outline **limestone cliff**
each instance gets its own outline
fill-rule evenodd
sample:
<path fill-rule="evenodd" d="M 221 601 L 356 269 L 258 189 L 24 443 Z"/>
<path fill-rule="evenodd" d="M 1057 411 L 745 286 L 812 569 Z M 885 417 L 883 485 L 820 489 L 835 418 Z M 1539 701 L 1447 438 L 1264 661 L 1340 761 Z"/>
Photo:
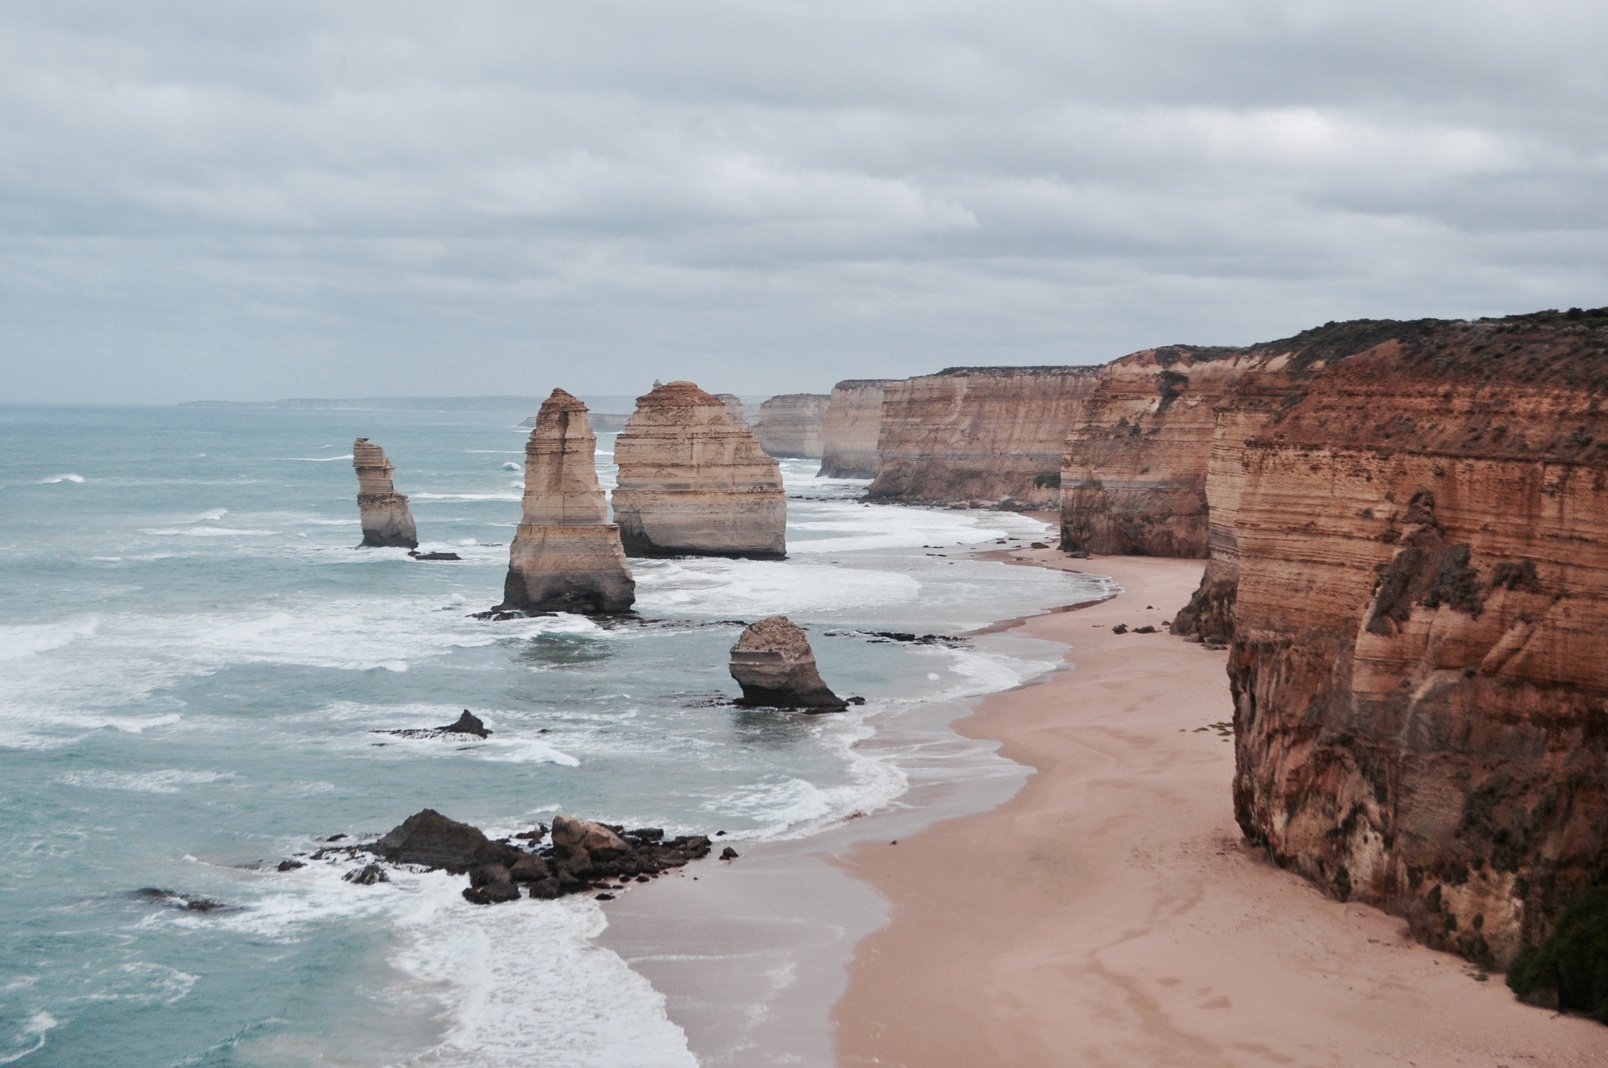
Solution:
<path fill-rule="evenodd" d="M 357 499 L 363 536 L 361 546 L 417 548 L 418 543 L 415 525 L 406 496 L 397 493 L 392 480 L 393 468 L 381 447 L 372 443 L 366 438 L 357 438 L 353 447 L 353 462 L 359 485 Z"/>
<path fill-rule="evenodd" d="M 821 458 L 823 450 L 823 419 L 829 399 L 828 395 L 800 393 L 774 396 L 763 402 L 753 430 L 762 448 L 772 456 L 794 458 Z"/>
<path fill-rule="evenodd" d="M 541 408 L 527 443 L 522 519 L 511 546 L 502 610 L 565 611 L 589 614 L 615 614 L 629 611 L 634 601 L 634 583 L 621 543 L 619 527 L 608 522 L 607 507 L 597 476 L 594 459 L 596 438 L 588 423 L 586 404 L 563 390 L 556 388 Z"/>
<path fill-rule="evenodd" d="M 976 500 L 992 504 L 1006 500 L 1019 506 L 1052 507 L 1058 506 L 1060 473 L 1067 430 L 1079 416 L 1081 401 L 1099 380 L 1099 367 L 961 367 L 892 383 L 885 390 L 878 447 L 879 469 L 867 493 L 872 500 L 929 503 Z"/>
<path fill-rule="evenodd" d="M 1393 324 L 1349 359 L 1312 361 L 1312 372 L 1244 442 L 1235 476 L 1233 519 L 1238 571 L 1230 677 L 1235 703 L 1235 814 L 1249 839 L 1339 897 L 1360 899 L 1403 914 L 1420 939 L 1499 965 L 1548 933 L 1564 907 L 1588 887 L 1608 882 L 1608 658 L 1601 654 L 1608 607 L 1608 316 L 1571 321 L 1524 316 L 1502 321 Z"/>
<path fill-rule="evenodd" d="M 1061 538 L 1063 548 L 1097 553 L 1205 557 L 1208 552 L 1207 475 L 1219 404 L 1252 387 L 1247 378 L 1272 375 L 1282 384 L 1286 357 L 1267 350 L 1175 346 L 1142 351 L 1106 364 L 1068 433 L 1061 472 Z"/>
<path fill-rule="evenodd" d="M 748 426 L 748 420 L 742 400 L 737 395 L 729 393 L 721 393 L 716 395 L 717 399 L 723 404 L 731 420 L 738 426 Z M 660 383 L 656 382 L 655 389 Z"/>
<path fill-rule="evenodd" d="M 878 468 L 878 439 L 882 422 L 882 408 L 885 388 L 894 380 L 843 380 L 834 386 L 823 416 L 822 464 L 818 475 L 832 478 L 874 478 Z"/>
<path fill-rule="evenodd" d="M 658 386 L 638 400 L 636 410 L 614 445 L 619 474 L 612 502 L 626 552 L 634 556 L 698 555 L 774 558 L 785 556 L 786 502 L 777 461 L 762 451 L 750 430 L 733 422 L 720 400 L 688 381 L 676 381 Z"/>

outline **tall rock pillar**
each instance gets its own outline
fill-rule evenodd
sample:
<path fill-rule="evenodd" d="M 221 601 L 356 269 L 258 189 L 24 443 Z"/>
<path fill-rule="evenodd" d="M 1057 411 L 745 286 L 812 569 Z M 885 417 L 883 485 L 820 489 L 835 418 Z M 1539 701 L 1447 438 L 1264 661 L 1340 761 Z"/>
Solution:
<path fill-rule="evenodd" d="M 396 492 L 392 479 L 393 467 L 381 447 L 372 443 L 366 438 L 357 438 L 353 447 L 353 462 L 359 484 L 358 499 L 363 535 L 362 546 L 416 548 L 418 544 L 415 524 L 408 505 L 408 498 Z"/>

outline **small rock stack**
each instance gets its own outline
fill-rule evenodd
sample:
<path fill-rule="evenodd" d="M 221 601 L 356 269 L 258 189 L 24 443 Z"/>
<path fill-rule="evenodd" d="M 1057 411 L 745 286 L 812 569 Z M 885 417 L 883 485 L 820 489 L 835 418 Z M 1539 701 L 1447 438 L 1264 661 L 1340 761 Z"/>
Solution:
<path fill-rule="evenodd" d="M 363 534 L 362 546 L 416 548 L 418 544 L 414 520 L 410 511 L 407 497 L 396 492 L 392 479 L 393 467 L 381 447 L 372 443 L 366 438 L 357 438 L 353 447 L 353 463 L 359 482 L 358 500 Z"/>
<path fill-rule="evenodd" d="M 803 631 L 784 616 L 777 615 L 763 619 L 747 627 L 731 650 L 729 672 L 741 686 L 743 694 L 740 704 L 805 710 L 811 712 L 841 711 L 847 703 L 833 693 L 819 676 L 813 652 Z"/>

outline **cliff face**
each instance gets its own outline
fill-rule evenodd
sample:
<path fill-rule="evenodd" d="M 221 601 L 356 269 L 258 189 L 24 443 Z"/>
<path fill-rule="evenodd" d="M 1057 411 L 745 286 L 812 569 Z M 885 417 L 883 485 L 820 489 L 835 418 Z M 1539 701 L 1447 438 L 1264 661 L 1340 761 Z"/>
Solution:
<path fill-rule="evenodd" d="M 829 397 L 821 394 L 787 394 L 770 397 L 762 405 L 753 429 L 761 447 L 773 457 L 820 458 L 823 452 L 823 420 Z"/>
<path fill-rule="evenodd" d="M 1233 518 L 1238 570 L 1230 675 L 1235 704 L 1235 815 L 1250 840 L 1341 898 L 1354 897 L 1403 914 L 1421 940 L 1500 965 L 1548 933 L 1564 907 L 1587 887 L 1608 881 L 1608 658 L 1600 653 L 1608 612 L 1608 327 L 1591 320 L 1577 327 L 1524 322 L 1401 324 L 1397 335 L 1317 372 L 1245 441 L 1235 477 Z"/>
<path fill-rule="evenodd" d="M 1250 387 L 1249 378 L 1272 375 L 1281 381 L 1285 358 L 1263 351 L 1179 346 L 1138 352 L 1104 366 L 1098 383 L 1082 401 L 1079 418 L 1069 429 L 1061 472 L 1061 536 L 1063 548 L 1097 553 L 1206 557 L 1209 543 L 1207 476 L 1219 404 Z"/>
<path fill-rule="evenodd" d="M 717 399 L 723 404 L 733 423 L 740 427 L 748 425 L 748 421 L 742 400 L 737 395 L 729 393 L 716 394 Z"/>
<path fill-rule="evenodd" d="M 1080 403 L 1099 381 L 1100 367 L 1052 367 L 1006 368 L 951 368 L 940 373 L 894 382 L 885 391 L 878 448 L 880 466 L 868 492 L 872 500 L 930 503 L 976 500 L 992 503 L 1007 499 L 1023 506 L 1052 507 L 1060 503 L 1058 486 L 1067 430 L 1080 415 Z"/>
<path fill-rule="evenodd" d="M 664 383 L 638 399 L 637 409 L 614 445 L 619 474 L 612 502 L 626 552 L 634 556 L 693 555 L 775 558 L 785 556 L 786 503 L 777 462 L 760 448 L 751 431 L 732 422 L 720 400 L 687 381 Z"/>
<path fill-rule="evenodd" d="M 619 527 L 608 522 L 607 509 L 594 464 L 595 436 L 589 426 L 585 403 L 557 388 L 542 406 L 527 444 L 522 520 L 510 548 L 510 564 L 505 583 L 503 609 L 611 614 L 629 611 L 634 601 L 634 582 L 621 544 Z"/>
<path fill-rule="evenodd" d="M 416 548 L 418 544 L 415 525 L 406 496 L 396 493 L 392 478 L 393 468 L 381 447 L 372 443 L 366 438 L 357 438 L 353 447 L 353 461 L 359 484 L 358 503 L 363 534 L 361 546 Z"/>
<path fill-rule="evenodd" d="M 885 388 L 894 380 L 844 380 L 834 386 L 823 416 L 822 464 L 818 474 L 829 478 L 874 478 L 878 469 L 878 442 L 882 421 L 882 408 Z"/>

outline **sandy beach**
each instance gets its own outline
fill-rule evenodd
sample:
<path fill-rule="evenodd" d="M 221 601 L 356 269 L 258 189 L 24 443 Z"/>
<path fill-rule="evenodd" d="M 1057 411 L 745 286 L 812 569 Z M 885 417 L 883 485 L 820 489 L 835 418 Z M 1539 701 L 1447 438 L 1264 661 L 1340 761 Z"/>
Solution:
<path fill-rule="evenodd" d="M 876 888 L 886 900 L 890 921 L 858 944 L 837 1009 L 837 1064 L 929 1067 L 954 1065 L 1608 1065 L 1608 1031 L 1593 1022 L 1521 1006 L 1496 976 L 1410 941 L 1400 920 L 1362 905 L 1338 903 L 1245 846 L 1231 813 L 1232 747 L 1224 728 L 1232 713 L 1224 667 L 1226 655 L 1166 635 L 1163 624 L 1185 602 L 1200 576 L 1200 562 L 1133 558 L 1073 561 L 1052 550 L 1013 552 L 1018 562 L 1111 574 L 1126 592 L 1094 607 L 1028 619 L 1020 632 L 1067 645 L 1067 668 L 1029 686 L 991 697 L 957 727 L 968 736 L 1001 740 L 1003 754 L 1035 770 L 1017 795 L 989 811 L 933 824 L 913 836 L 861 842 L 836 857 L 841 869 Z M 1159 626 L 1160 634 L 1112 633 L 1118 623 Z"/>

